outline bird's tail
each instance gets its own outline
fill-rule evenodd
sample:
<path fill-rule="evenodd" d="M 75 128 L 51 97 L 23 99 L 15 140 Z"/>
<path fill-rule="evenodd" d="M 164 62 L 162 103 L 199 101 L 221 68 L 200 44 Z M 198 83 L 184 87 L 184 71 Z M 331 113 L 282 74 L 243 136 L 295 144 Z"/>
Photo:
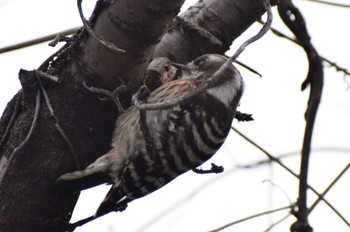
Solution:
<path fill-rule="evenodd" d="M 82 190 L 86 189 L 105 183 L 111 183 L 110 176 L 103 171 L 98 168 L 95 168 L 91 169 L 87 168 L 87 169 L 64 174 L 58 178 L 55 184 L 55 190 L 59 193 L 64 194 L 62 195 L 67 195 L 78 192 Z"/>

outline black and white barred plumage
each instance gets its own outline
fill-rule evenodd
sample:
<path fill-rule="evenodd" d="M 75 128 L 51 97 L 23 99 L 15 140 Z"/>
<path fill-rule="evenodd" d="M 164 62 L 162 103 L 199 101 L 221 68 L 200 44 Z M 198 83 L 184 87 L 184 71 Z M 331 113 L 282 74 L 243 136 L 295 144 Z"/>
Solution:
<path fill-rule="evenodd" d="M 181 174 L 199 166 L 213 156 L 223 143 L 228 135 L 233 118 L 244 88 L 241 76 L 235 66 L 231 65 L 223 73 L 224 77 L 212 87 L 188 100 L 170 108 L 159 110 L 150 110 L 146 112 L 146 118 L 149 131 L 153 138 L 154 158 L 147 153 L 144 135 L 140 127 L 140 112 L 134 105 L 118 118 L 112 142 L 112 149 L 106 154 L 102 156 L 84 170 L 65 174 L 58 179 L 59 183 L 72 186 L 72 189 L 79 190 L 88 188 L 105 182 L 113 185 L 94 216 L 99 216 L 113 211 L 123 210 L 130 201 L 144 196 L 160 188 Z M 213 54 L 201 56 L 187 65 L 189 71 L 185 72 L 179 79 L 165 83 L 153 91 L 147 99 L 148 103 L 162 102 L 176 98 L 192 91 L 200 84 L 215 73 L 227 59 L 220 55 Z"/>

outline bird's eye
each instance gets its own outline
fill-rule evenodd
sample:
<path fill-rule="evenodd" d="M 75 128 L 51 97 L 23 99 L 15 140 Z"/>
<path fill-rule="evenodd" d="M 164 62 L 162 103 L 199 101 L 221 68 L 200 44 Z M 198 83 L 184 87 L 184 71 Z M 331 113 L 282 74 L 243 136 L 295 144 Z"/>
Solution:
<path fill-rule="evenodd" d="M 199 69 L 205 62 L 206 64 L 206 59 L 201 59 L 197 60 L 196 64 Z"/>
<path fill-rule="evenodd" d="M 170 70 L 170 66 L 168 65 L 164 65 L 165 72 L 166 70 L 168 72 Z"/>
<path fill-rule="evenodd" d="M 205 62 L 205 60 L 203 60 L 198 63 L 198 67 L 201 67 Z"/>

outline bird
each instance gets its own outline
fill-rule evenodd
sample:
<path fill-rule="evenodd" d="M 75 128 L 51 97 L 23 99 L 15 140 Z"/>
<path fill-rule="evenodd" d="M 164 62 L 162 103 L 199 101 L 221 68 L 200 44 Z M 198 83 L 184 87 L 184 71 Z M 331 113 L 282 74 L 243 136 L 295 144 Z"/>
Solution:
<path fill-rule="evenodd" d="M 175 67 L 182 69 L 181 75 L 162 84 L 150 92 L 143 102 L 154 104 L 165 102 L 186 95 L 197 89 L 214 75 L 219 75 L 220 78 L 201 92 L 186 100 L 167 108 L 152 110 L 145 110 L 145 121 L 149 135 L 152 139 L 151 152 L 147 149 L 147 140 L 141 126 L 140 110 L 135 105 L 131 106 L 117 119 L 111 144 L 112 149 L 83 170 L 75 171 L 61 175 L 56 182 L 69 193 L 76 192 L 104 183 L 111 184 L 111 188 L 98 208 L 94 216 L 96 218 L 113 211 L 123 211 L 131 201 L 145 196 L 159 189 L 187 171 L 192 170 L 201 165 L 213 156 L 219 149 L 224 142 L 230 130 L 235 113 L 244 90 L 244 82 L 240 73 L 231 62 L 220 72 L 216 72 L 229 60 L 224 56 L 217 54 L 205 54 L 182 66 L 174 63 Z"/>

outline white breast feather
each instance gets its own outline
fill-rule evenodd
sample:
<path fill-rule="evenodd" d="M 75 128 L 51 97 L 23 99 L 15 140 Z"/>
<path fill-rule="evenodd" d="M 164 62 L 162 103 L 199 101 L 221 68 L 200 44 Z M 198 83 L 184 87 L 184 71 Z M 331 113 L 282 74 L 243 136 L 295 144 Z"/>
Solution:
<path fill-rule="evenodd" d="M 244 87 L 244 84 L 242 79 L 238 71 L 235 72 L 237 72 L 235 76 L 231 80 L 226 82 L 225 84 L 214 87 L 207 90 L 207 93 L 213 96 L 225 104 L 226 107 L 229 107 L 229 105 L 232 101 L 237 95 L 240 90 L 240 89 Z"/>

